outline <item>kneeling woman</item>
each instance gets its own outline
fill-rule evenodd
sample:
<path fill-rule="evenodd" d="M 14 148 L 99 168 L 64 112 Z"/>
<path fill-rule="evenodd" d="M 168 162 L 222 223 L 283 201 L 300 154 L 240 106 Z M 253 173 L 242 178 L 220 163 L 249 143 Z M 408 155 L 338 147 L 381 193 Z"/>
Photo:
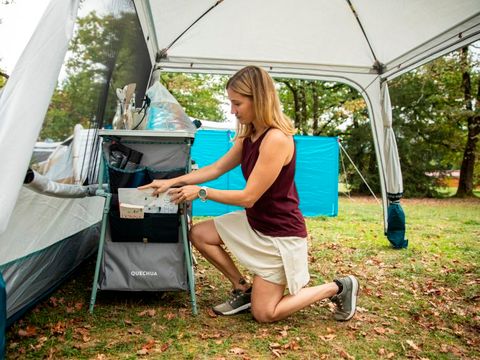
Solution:
<path fill-rule="evenodd" d="M 359 284 L 356 278 L 352 275 L 337 279 L 332 282 L 312 287 L 305 287 L 309 280 L 307 249 L 307 232 L 304 219 L 299 209 L 299 199 L 294 181 L 296 157 L 293 126 L 289 118 L 283 114 L 273 80 L 267 72 L 255 66 L 249 66 L 242 69 L 230 78 L 226 86 L 232 112 L 238 120 L 237 133 L 233 147 L 215 163 L 174 179 L 157 180 L 139 189 L 154 188 L 154 193 L 168 192 L 175 203 L 180 203 L 198 198 L 242 207 L 246 210 L 237 211 L 194 225 L 190 232 L 190 240 L 200 253 L 229 279 L 233 288 L 231 297 L 225 302 L 212 308 L 217 314 L 232 315 L 250 308 L 255 319 L 260 322 L 270 322 L 283 319 L 296 311 L 322 299 L 329 298 L 337 305 L 335 319 L 342 321 L 348 320 L 354 315 Z M 195 185 L 217 178 L 236 167 L 240 165 L 247 184 L 243 190 L 224 190 L 202 187 Z M 241 274 L 229 254 L 225 251 L 224 245 L 238 261 L 254 274 L 252 284 L 248 283 Z M 285 295 L 286 286 L 290 294 Z"/>

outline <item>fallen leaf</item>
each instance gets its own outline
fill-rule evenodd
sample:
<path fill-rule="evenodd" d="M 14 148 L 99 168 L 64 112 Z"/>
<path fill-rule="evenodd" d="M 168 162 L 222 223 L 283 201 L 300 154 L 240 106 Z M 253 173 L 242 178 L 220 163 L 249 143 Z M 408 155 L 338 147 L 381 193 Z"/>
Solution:
<path fill-rule="evenodd" d="M 329 341 L 333 340 L 336 336 L 335 334 L 330 334 L 323 336 L 319 336 L 321 340 L 322 339 L 324 341 Z"/>
<path fill-rule="evenodd" d="M 276 349 L 271 349 L 272 354 L 278 358 L 282 358 L 281 357 L 284 352 L 280 350 Z"/>
<path fill-rule="evenodd" d="M 146 355 L 148 354 L 148 350 L 143 348 L 139 350 L 138 350 L 136 354 L 139 355 Z"/>
<path fill-rule="evenodd" d="M 208 316 L 212 318 L 216 318 L 219 316 L 212 310 L 214 309 L 208 308 L 207 311 Z"/>
<path fill-rule="evenodd" d="M 49 339 L 45 336 L 41 336 L 43 337 L 38 338 L 38 343 L 34 346 L 35 350 L 38 350 L 43 347 L 44 343 Z"/>
<path fill-rule="evenodd" d="M 156 313 L 156 310 L 154 309 L 148 309 L 143 311 L 137 314 L 140 316 L 144 316 L 146 315 L 150 317 L 154 317 Z"/>
<path fill-rule="evenodd" d="M 300 347 L 297 341 L 293 340 L 291 342 L 283 346 L 284 349 L 294 350 L 295 351 L 300 349 Z"/>
<path fill-rule="evenodd" d="M 37 331 L 36 327 L 29 325 L 25 328 L 27 329 L 21 329 L 18 331 L 18 335 L 22 337 L 32 337 L 37 335 Z"/>
<path fill-rule="evenodd" d="M 355 360 L 355 357 L 354 357 L 346 352 L 344 349 L 341 348 L 337 351 L 339 351 L 339 354 L 342 358 L 350 360 Z"/>
<path fill-rule="evenodd" d="M 406 340 L 406 343 L 413 349 L 417 351 L 420 351 L 419 347 L 411 340 Z"/>
<path fill-rule="evenodd" d="M 148 349 L 148 350 L 152 348 L 153 346 L 154 348 L 155 342 L 153 339 L 150 339 L 147 343 L 142 346 L 142 348 Z"/>
<path fill-rule="evenodd" d="M 50 297 L 49 301 L 51 305 L 51 306 L 56 307 L 58 306 L 58 299 L 54 297 Z"/>
<path fill-rule="evenodd" d="M 161 345 L 163 346 L 160 347 L 160 351 L 163 352 L 164 352 L 170 347 L 171 343 L 172 342 L 168 342 Z"/>
<path fill-rule="evenodd" d="M 443 353 L 448 353 L 449 351 L 449 346 L 446 344 L 441 344 L 440 348 L 440 352 Z"/>
<path fill-rule="evenodd" d="M 233 347 L 235 348 L 232 348 L 228 351 L 236 355 L 241 355 L 245 353 L 245 350 L 241 348 L 237 347 Z"/>
<path fill-rule="evenodd" d="M 51 329 L 52 333 L 62 335 L 65 333 L 66 329 L 66 323 L 60 321 L 51 327 Z"/>
<path fill-rule="evenodd" d="M 164 318 L 168 319 L 166 320 L 171 320 L 175 318 L 176 318 L 176 314 L 172 313 L 166 313 L 168 314 L 164 315 Z"/>

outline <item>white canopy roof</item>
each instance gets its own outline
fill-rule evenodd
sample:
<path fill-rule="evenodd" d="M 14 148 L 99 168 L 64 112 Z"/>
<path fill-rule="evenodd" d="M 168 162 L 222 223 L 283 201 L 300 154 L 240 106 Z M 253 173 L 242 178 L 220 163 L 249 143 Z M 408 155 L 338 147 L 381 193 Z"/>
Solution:
<path fill-rule="evenodd" d="M 272 74 L 321 76 L 346 78 L 356 82 L 366 78 L 358 74 L 376 75 L 380 72 L 382 78 L 391 78 L 480 37 L 480 0 L 303 0 L 299 1 L 287 0 L 175 0 L 135 0 L 136 5 L 149 47 L 153 60 L 158 52 L 164 50 L 167 56 L 160 61 L 162 68 L 193 71 L 204 70 L 228 72 L 249 64 L 263 65 L 269 68 Z"/>

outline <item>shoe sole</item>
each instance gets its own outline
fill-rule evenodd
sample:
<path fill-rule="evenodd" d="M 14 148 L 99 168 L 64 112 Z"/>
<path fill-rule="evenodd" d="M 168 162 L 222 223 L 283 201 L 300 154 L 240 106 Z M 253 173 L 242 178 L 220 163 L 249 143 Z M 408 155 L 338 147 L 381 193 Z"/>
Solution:
<path fill-rule="evenodd" d="M 240 312 L 248 309 L 251 307 L 251 303 L 247 303 L 249 304 L 245 304 L 239 307 L 226 312 L 224 312 L 218 311 L 213 308 L 211 309 L 218 315 L 222 315 L 227 316 L 236 314 Z"/>
<path fill-rule="evenodd" d="M 347 321 L 351 319 L 354 315 L 356 311 L 356 302 L 359 290 L 359 283 L 357 279 L 353 276 L 351 275 L 347 276 L 351 279 L 352 283 L 352 309 L 348 317 L 342 321 Z"/>

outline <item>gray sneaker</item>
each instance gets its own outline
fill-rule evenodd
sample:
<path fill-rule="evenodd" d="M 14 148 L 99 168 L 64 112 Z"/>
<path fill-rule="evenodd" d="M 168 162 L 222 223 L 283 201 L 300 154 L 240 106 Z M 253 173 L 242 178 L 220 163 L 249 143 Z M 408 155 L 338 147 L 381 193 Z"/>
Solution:
<path fill-rule="evenodd" d="M 358 294 L 359 286 L 359 281 L 352 275 L 339 279 L 336 279 L 343 285 L 343 289 L 341 293 L 333 296 L 331 300 L 337 307 L 334 316 L 335 319 L 339 321 L 346 321 L 352 318 L 355 313 L 356 309 L 356 302 Z"/>
<path fill-rule="evenodd" d="M 245 292 L 238 289 L 232 291 L 231 298 L 227 300 L 227 301 L 223 303 L 213 307 L 213 311 L 217 314 L 222 315 L 233 315 L 247 309 L 251 308 L 251 288 Z"/>

